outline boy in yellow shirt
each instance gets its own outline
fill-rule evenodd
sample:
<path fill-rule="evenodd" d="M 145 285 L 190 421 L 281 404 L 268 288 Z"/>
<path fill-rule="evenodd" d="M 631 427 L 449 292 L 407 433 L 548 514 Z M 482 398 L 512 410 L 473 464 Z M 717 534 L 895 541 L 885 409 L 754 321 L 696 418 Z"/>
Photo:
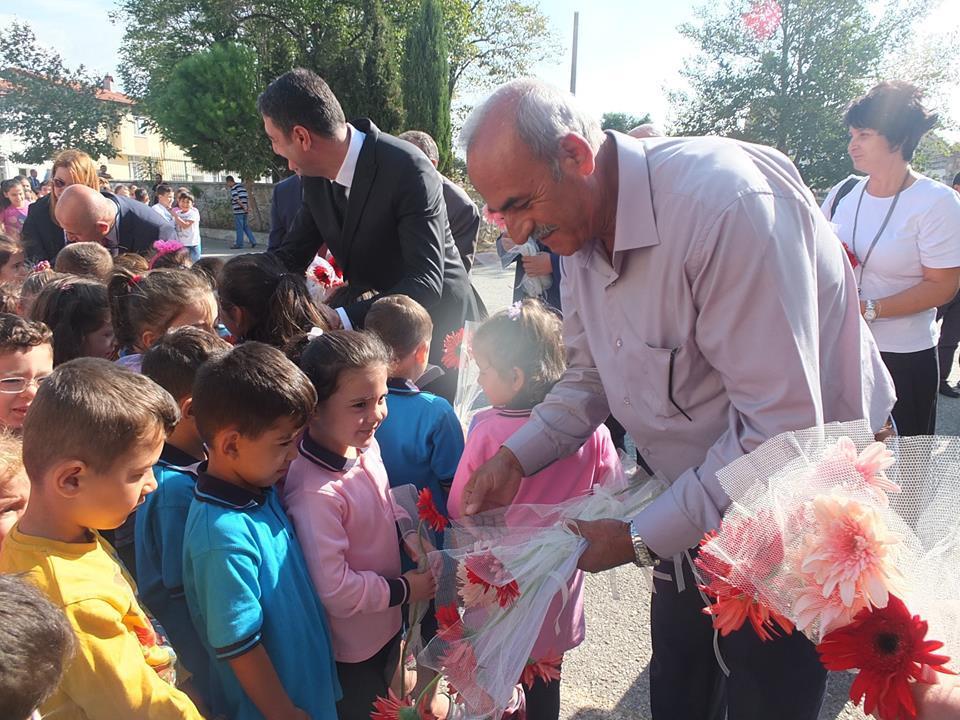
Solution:
<path fill-rule="evenodd" d="M 54 694 L 40 706 L 42 715 L 64 720 L 201 718 L 192 701 L 175 687 L 175 655 L 163 644 L 136 599 L 133 588 L 116 559 L 115 551 L 95 530 L 117 528 L 156 485 L 152 472 L 166 437 L 179 419 L 178 407 L 169 394 L 147 378 L 100 359 L 82 358 L 60 365 L 40 387 L 23 426 L 23 460 L 33 489 L 27 509 L 0 549 L 0 573 L 22 573 L 65 613 L 76 634 L 77 650 Z"/>

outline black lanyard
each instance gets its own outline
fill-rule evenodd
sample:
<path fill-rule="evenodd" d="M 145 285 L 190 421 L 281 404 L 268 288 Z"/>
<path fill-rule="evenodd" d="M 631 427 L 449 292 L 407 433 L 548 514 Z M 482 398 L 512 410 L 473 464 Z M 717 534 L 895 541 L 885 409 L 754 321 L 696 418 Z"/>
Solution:
<path fill-rule="evenodd" d="M 910 170 L 908 169 L 905 177 L 900 187 L 895 195 L 878 231 L 868 248 L 866 255 L 860 262 L 860 281 L 858 284 L 858 294 L 862 283 L 863 277 L 866 265 L 871 256 L 874 249 L 886 228 L 894 211 L 900 196 L 905 188 L 910 176 Z M 868 178 L 861 191 L 856 209 L 854 223 L 851 240 L 851 249 L 856 257 L 856 238 L 859 214 L 863 198 L 869 179 Z"/>

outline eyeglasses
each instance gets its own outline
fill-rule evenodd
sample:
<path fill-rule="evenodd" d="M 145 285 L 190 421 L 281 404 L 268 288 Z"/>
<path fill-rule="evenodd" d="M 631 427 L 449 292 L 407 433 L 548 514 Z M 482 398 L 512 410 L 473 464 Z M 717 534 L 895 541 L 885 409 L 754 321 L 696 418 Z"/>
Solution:
<path fill-rule="evenodd" d="M 32 383 L 38 387 L 50 377 L 48 376 L 35 377 L 37 378 L 12 377 L 0 378 L 0 393 L 7 394 L 19 394 L 25 391 Z"/>

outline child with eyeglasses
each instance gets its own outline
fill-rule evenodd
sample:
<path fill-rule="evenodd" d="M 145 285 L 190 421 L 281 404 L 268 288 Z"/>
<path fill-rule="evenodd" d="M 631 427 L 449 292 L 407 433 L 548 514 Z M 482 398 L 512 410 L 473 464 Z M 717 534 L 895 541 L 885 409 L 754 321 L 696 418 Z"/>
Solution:
<path fill-rule="evenodd" d="M 28 409 L 32 402 L 39 386 L 53 371 L 53 360 L 52 333 L 44 323 L 31 322 L 12 314 L 0 313 L 0 428 L 19 433 Z"/>

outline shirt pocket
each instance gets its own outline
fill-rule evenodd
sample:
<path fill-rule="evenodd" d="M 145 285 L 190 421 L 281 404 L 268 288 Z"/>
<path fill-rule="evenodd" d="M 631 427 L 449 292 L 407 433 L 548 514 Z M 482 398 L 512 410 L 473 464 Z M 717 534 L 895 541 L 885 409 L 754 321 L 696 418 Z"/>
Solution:
<path fill-rule="evenodd" d="M 722 383 L 719 376 L 711 367 L 700 351 L 692 334 L 685 341 L 676 346 L 664 348 L 645 344 L 642 348 L 644 386 L 641 392 L 641 399 L 657 417 L 687 422 L 697 421 L 696 408 L 723 391 Z"/>
<path fill-rule="evenodd" d="M 663 348 L 644 344 L 641 349 L 641 368 L 644 381 L 640 394 L 644 403 L 655 416 L 662 418 L 671 418 L 687 411 L 677 401 L 675 395 L 677 360 L 680 354 L 680 348 Z"/>

